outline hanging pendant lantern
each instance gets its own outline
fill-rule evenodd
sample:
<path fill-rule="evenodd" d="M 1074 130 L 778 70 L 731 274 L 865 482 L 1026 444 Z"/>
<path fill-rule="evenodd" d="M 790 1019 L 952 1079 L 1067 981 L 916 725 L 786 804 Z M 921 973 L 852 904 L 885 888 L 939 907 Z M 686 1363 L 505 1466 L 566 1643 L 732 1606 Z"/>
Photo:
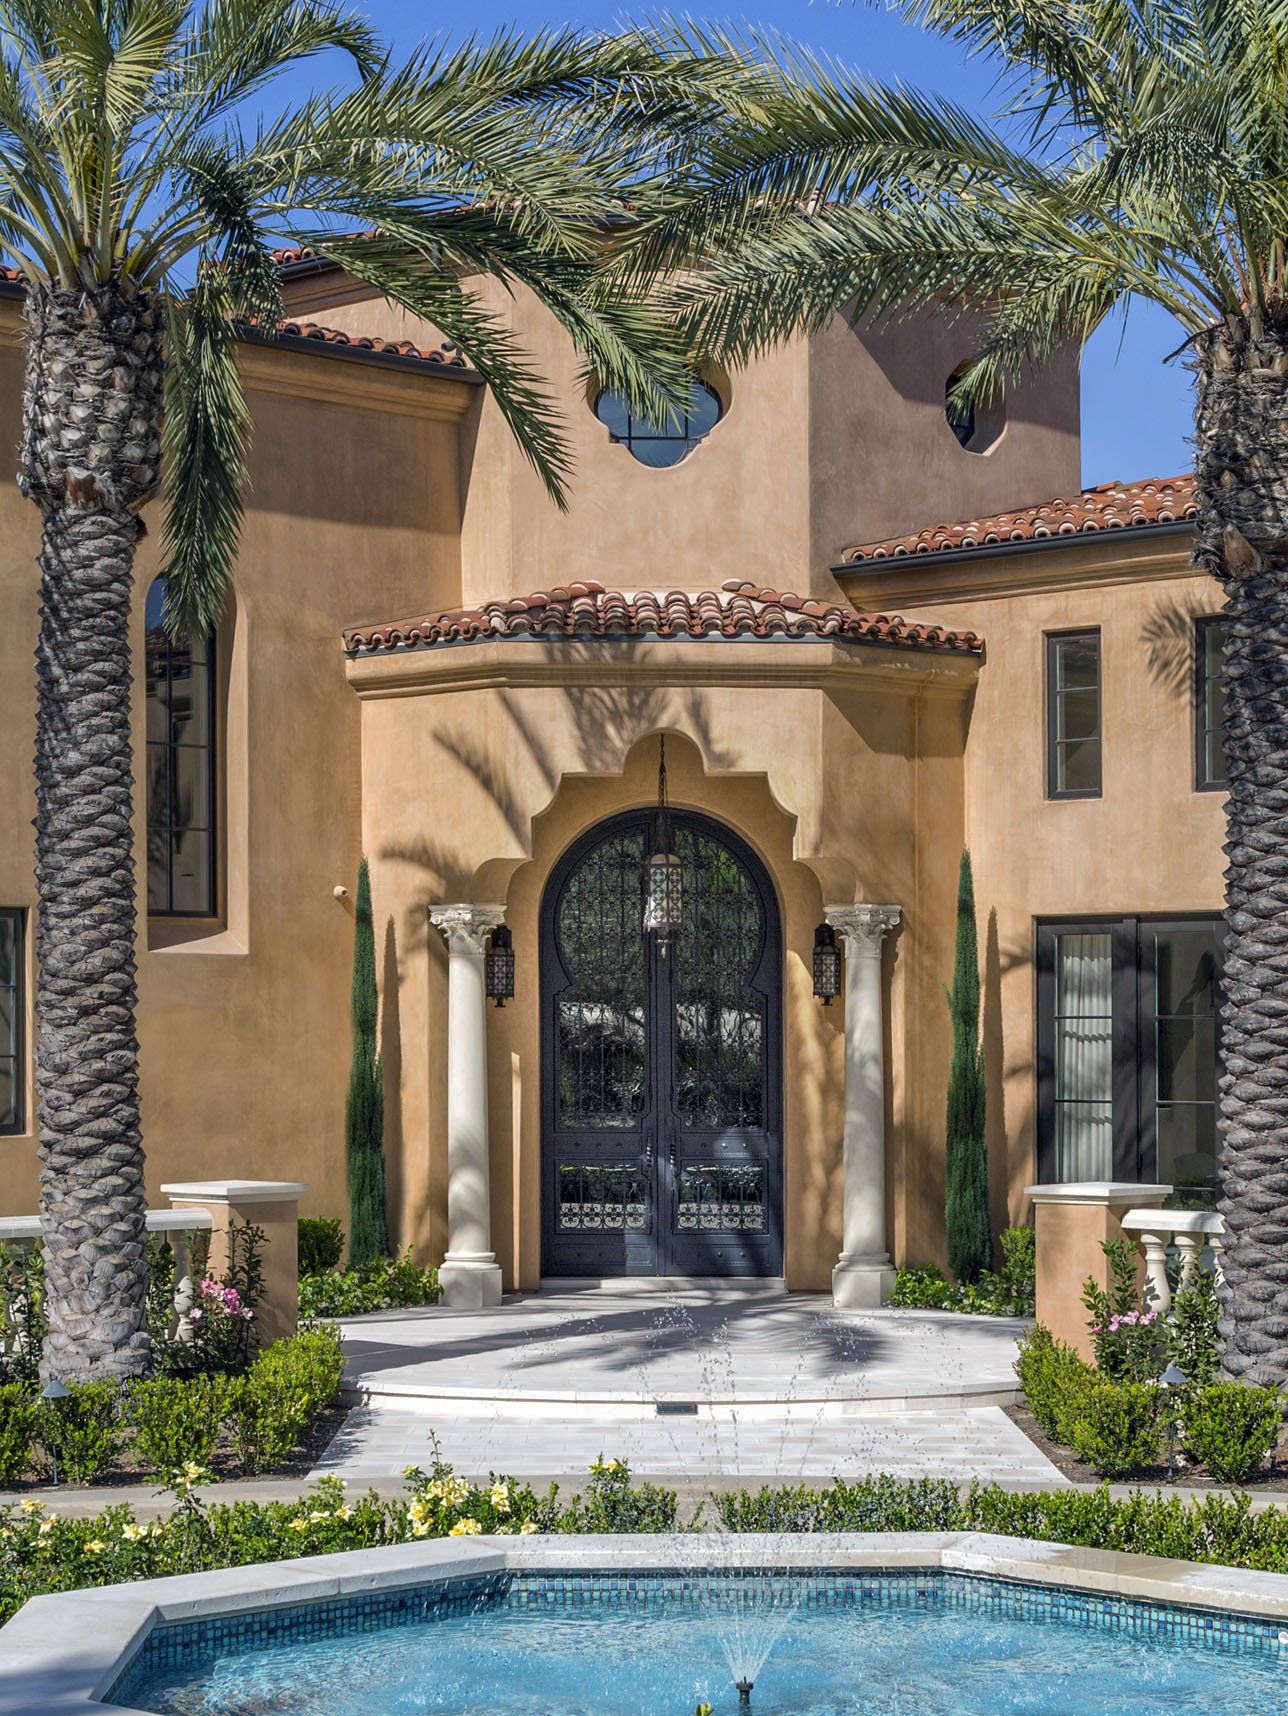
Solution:
<path fill-rule="evenodd" d="M 841 955 L 837 945 L 835 929 L 830 923 L 824 922 L 816 926 L 813 955 L 813 990 L 815 997 L 821 999 L 824 1005 L 829 1005 L 841 992 Z"/>
<path fill-rule="evenodd" d="M 515 964 L 511 932 L 502 924 L 492 930 L 485 959 L 485 985 L 487 997 L 493 999 L 498 1009 L 514 996 Z"/>
<path fill-rule="evenodd" d="M 658 798 L 653 849 L 645 864 L 643 918 L 645 932 L 656 937 L 663 953 L 681 927 L 683 916 L 683 866 L 673 849 L 673 835 L 668 803 L 664 737 L 660 737 L 659 745 Z"/>

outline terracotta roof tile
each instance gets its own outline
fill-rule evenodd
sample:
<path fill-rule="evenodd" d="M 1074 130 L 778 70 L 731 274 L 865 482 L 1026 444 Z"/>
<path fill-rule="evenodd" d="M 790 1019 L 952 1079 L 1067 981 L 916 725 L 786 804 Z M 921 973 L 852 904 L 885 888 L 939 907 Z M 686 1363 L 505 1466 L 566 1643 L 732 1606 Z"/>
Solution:
<path fill-rule="evenodd" d="M 307 321 L 290 320 L 278 324 L 277 335 L 317 341 L 330 346 L 350 348 L 388 356 L 405 358 L 431 365 L 469 371 L 469 365 L 456 347 L 446 343 L 436 350 L 419 347 L 409 340 L 387 341 L 377 336 L 350 333 Z"/>
<path fill-rule="evenodd" d="M 345 634 L 345 649 L 354 654 L 505 638 L 587 639 L 634 637 L 815 638 L 974 654 L 982 647 L 978 634 L 907 621 L 897 616 L 861 613 L 853 608 L 762 587 L 748 581 L 728 580 L 720 590 L 696 593 L 643 591 L 629 595 L 588 579 L 526 596 L 489 602 L 477 608 L 441 612 L 406 621 L 356 629 Z"/>
<path fill-rule="evenodd" d="M 908 556 L 969 550 L 1007 542 L 1034 542 L 1183 521 L 1196 517 L 1195 480 L 1192 473 L 1165 479 L 1145 479 L 1131 483 L 1108 482 L 1087 490 L 1072 498 L 1057 498 L 1039 505 L 949 525 L 937 525 L 912 534 L 846 549 L 841 560 L 847 564 L 861 564 Z"/>

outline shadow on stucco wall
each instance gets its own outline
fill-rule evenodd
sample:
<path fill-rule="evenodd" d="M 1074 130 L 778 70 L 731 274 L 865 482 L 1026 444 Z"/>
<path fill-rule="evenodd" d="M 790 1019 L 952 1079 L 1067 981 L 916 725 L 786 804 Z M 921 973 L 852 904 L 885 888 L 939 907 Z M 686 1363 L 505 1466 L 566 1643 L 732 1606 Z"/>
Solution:
<path fill-rule="evenodd" d="M 396 929 L 393 917 L 389 916 L 386 921 L 383 945 L 379 1047 L 383 1089 L 384 1144 L 387 1178 L 387 1208 L 391 1213 L 401 1209 L 405 1180 L 404 1141 L 402 1119 L 402 1055 L 400 986 Z"/>
<path fill-rule="evenodd" d="M 1196 656 L 1195 622 L 1200 617 L 1221 607 L 1215 591 L 1211 603 L 1204 603 L 1195 598 L 1182 602 L 1168 600 L 1156 606 L 1142 628 L 1141 636 L 1146 648 L 1150 676 L 1161 689 L 1174 698 L 1188 698 L 1194 695 Z"/>

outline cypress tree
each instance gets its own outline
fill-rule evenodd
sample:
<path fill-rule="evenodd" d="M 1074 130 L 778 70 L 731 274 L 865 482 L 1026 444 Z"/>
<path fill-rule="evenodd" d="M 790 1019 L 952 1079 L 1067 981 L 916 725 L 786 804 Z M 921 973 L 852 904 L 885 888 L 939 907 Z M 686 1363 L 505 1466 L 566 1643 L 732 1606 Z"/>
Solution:
<path fill-rule="evenodd" d="M 378 1009 L 374 925 L 368 863 L 364 856 L 360 864 L 355 909 L 354 959 L 351 1010 L 353 1051 L 346 1106 L 346 1140 L 349 1210 L 349 1266 L 358 1267 L 389 1253 L 383 1147 L 383 1093 L 381 1067 L 376 1038 Z"/>
<path fill-rule="evenodd" d="M 985 1091 L 983 1053 L 979 1035 L 980 987 L 972 868 L 969 852 L 963 850 L 959 874 L 953 988 L 947 996 L 953 1030 L 947 1101 L 946 1136 L 946 1229 L 949 1267 L 960 1282 L 974 1281 L 991 1263 L 985 1128 Z"/>

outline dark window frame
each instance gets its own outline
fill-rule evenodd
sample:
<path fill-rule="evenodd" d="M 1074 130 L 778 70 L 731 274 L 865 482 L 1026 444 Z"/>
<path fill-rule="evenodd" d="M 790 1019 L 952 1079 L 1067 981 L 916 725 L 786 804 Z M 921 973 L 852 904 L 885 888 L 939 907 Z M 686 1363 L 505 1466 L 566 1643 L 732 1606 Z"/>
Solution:
<path fill-rule="evenodd" d="M 1079 627 L 1044 634 L 1045 696 L 1046 798 L 1051 801 L 1086 800 L 1103 797 L 1103 659 L 1100 627 Z M 1060 739 L 1059 730 L 1059 703 L 1062 693 L 1058 690 L 1056 664 L 1060 645 L 1074 641 L 1094 641 L 1096 656 L 1096 719 L 1094 740 L 1096 748 L 1096 785 L 1091 788 L 1060 788 L 1059 755 L 1061 745 L 1074 742 Z"/>
<path fill-rule="evenodd" d="M 1207 670 L 1207 635 L 1214 626 L 1227 630 L 1228 622 L 1224 615 L 1205 615 L 1196 619 L 1194 635 L 1194 668 L 1193 693 L 1194 715 L 1193 745 L 1194 753 L 1194 790 L 1201 792 L 1227 792 L 1228 776 L 1208 778 L 1206 773 L 1207 741 L 1214 729 L 1207 722 L 1207 691 L 1211 678 Z M 1223 718 L 1221 731 L 1227 724 Z"/>
<path fill-rule="evenodd" d="M 1111 933 L 1113 1032 L 1112 1100 L 1113 1104 L 1113 1179 L 1127 1183 L 1155 1184 L 1158 1175 L 1154 1093 L 1157 1087 L 1154 996 L 1148 991 L 1155 972 L 1143 956 L 1143 933 L 1207 926 L 1215 929 L 1215 980 L 1218 986 L 1218 1004 L 1215 1012 L 1217 1073 L 1220 1077 L 1221 1026 L 1219 992 L 1224 962 L 1224 918 L 1217 912 L 1046 917 L 1034 922 L 1037 1167 L 1039 1183 L 1056 1182 L 1055 1021 L 1055 944 L 1057 935 L 1072 933 Z"/>
<path fill-rule="evenodd" d="M 12 1044 L 10 1050 L 0 1052 L 0 1059 L 13 1059 L 14 1113 L 11 1121 L 0 1116 L 0 1137 L 21 1136 L 27 1131 L 27 1033 L 26 1028 L 27 982 L 26 945 L 27 937 L 27 909 L 22 907 L 0 907 L 0 919 L 13 923 L 15 951 L 12 1018 L 13 1022 Z"/>
<path fill-rule="evenodd" d="M 691 413 L 687 405 L 681 418 L 674 427 L 662 430 L 638 417 L 626 406 L 626 431 L 622 435 L 609 430 L 609 443 L 624 447 L 628 453 L 646 468 L 660 470 L 673 469 L 690 455 L 722 420 L 725 414 L 724 400 L 718 390 L 701 376 L 693 376 L 694 394 L 700 389 L 714 401 L 717 414 L 710 428 L 697 435 L 691 430 Z M 681 446 L 684 450 L 674 459 L 660 465 L 650 465 L 634 451 L 637 445 Z M 600 404 L 606 397 L 617 396 L 614 389 L 605 388 L 595 397 L 593 408 L 596 418 L 603 424 L 604 420 L 600 415 Z"/>
<path fill-rule="evenodd" d="M 186 742 L 181 746 L 171 736 L 162 741 L 145 737 L 146 780 L 151 783 L 150 759 L 155 749 L 164 748 L 169 779 L 167 802 L 173 802 L 174 754 L 180 747 L 206 752 L 206 829 L 193 828 L 192 832 L 206 832 L 209 845 L 206 905 L 201 909 L 174 908 L 173 843 L 174 821 L 167 826 L 166 879 L 167 906 L 154 904 L 151 895 L 150 861 L 145 879 L 146 905 L 148 919 L 203 922 L 219 919 L 223 868 L 220 862 L 220 789 L 219 785 L 220 735 L 217 720 L 219 705 L 217 631 L 212 625 L 205 637 L 206 711 L 206 740 L 200 743 Z M 166 636 L 166 679 L 173 685 L 174 640 Z M 151 832 L 151 804 L 145 804 L 149 839 Z M 149 655 L 153 647 L 149 640 L 144 647 Z M 150 675 L 150 662 L 144 668 Z"/>

